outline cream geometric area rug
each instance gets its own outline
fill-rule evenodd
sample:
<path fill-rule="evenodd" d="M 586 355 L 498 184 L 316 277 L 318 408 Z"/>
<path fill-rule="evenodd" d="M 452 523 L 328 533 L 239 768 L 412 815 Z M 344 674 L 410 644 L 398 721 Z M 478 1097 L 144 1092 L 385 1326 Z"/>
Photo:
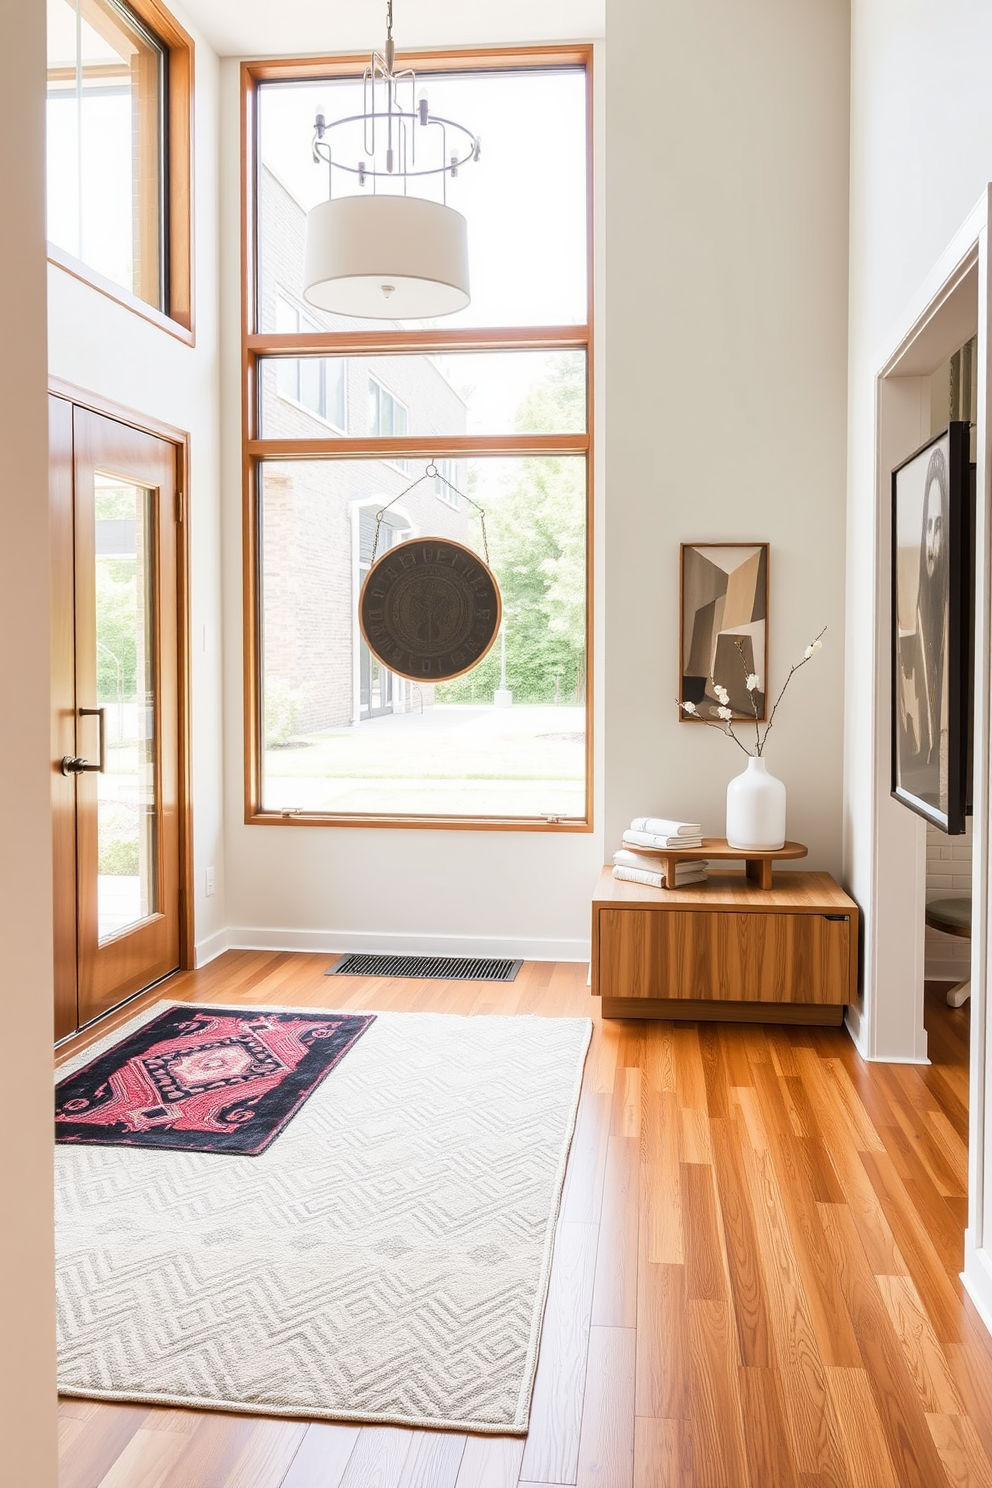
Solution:
<path fill-rule="evenodd" d="M 375 1021 L 266 1151 L 253 1157 L 63 1144 L 56 1149 L 59 1385 L 64 1394 L 228 1410 L 513 1434 L 526 1432 L 558 1210 L 592 1023 L 586 1020 L 377 1012 Z M 62 1077 L 170 1004 L 160 1003 L 59 1069 Z"/>

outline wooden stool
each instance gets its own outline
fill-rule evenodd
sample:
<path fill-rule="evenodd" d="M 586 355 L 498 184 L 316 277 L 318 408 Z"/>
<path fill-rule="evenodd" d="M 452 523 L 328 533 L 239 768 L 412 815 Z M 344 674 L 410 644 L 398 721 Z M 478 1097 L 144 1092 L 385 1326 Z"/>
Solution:
<path fill-rule="evenodd" d="M 971 940 L 971 899 L 964 896 L 954 896 L 930 901 L 926 906 L 925 922 L 928 926 L 944 933 L 958 936 Z M 950 1007 L 960 1007 L 970 998 L 970 978 L 948 989 L 946 1000 Z"/>

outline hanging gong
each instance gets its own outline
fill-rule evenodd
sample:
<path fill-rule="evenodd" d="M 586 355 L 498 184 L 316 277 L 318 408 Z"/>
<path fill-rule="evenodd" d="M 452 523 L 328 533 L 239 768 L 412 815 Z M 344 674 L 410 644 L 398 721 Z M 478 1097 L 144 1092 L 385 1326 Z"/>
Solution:
<path fill-rule="evenodd" d="M 416 538 L 396 545 L 374 563 L 365 579 L 359 601 L 359 625 L 370 650 L 387 669 L 410 680 L 429 682 L 448 680 L 469 671 L 485 657 L 495 641 L 501 622 L 501 596 L 494 574 L 475 552 L 457 542 L 439 538 Z"/>

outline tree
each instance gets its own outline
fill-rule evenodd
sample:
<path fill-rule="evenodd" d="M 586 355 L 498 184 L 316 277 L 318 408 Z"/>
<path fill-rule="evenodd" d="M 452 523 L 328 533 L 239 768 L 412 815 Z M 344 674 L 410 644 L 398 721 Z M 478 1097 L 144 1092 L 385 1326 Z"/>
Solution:
<path fill-rule="evenodd" d="M 514 462 L 515 472 L 498 498 L 487 503 L 487 524 L 491 562 L 502 590 L 506 632 L 507 682 L 517 703 L 581 702 L 585 696 L 586 526 L 585 462 L 578 456 L 530 456 Z M 585 416 L 585 359 L 578 353 L 556 357 L 550 375 L 527 394 L 516 413 L 517 432 L 559 432 L 582 428 Z M 438 687 L 438 702 L 490 702 L 500 679 L 500 648 L 498 643 L 482 663 L 465 676 Z"/>
<path fill-rule="evenodd" d="M 123 700 L 132 701 L 137 697 L 136 654 L 137 609 L 137 569 L 133 559 L 100 558 L 96 566 L 96 589 L 98 622 L 97 685 L 99 702 L 118 701 L 118 665 Z"/>

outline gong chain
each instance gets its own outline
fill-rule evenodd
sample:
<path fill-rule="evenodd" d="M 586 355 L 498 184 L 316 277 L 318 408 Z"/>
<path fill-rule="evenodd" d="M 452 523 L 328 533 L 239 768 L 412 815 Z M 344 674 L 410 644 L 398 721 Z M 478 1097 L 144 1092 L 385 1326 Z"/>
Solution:
<path fill-rule="evenodd" d="M 489 554 L 485 511 L 481 506 L 465 493 L 459 491 L 439 470 L 433 460 L 427 464 L 424 474 L 412 483 L 376 513 L 376 523 L 370 565 L 370 569 L 375 563 L 381 525 L 386 511 L 427 479 L 439 479 L 452 491 L 473 506 L 480 516 L 485 562 L 487 567 L 491 567 Z"/>

